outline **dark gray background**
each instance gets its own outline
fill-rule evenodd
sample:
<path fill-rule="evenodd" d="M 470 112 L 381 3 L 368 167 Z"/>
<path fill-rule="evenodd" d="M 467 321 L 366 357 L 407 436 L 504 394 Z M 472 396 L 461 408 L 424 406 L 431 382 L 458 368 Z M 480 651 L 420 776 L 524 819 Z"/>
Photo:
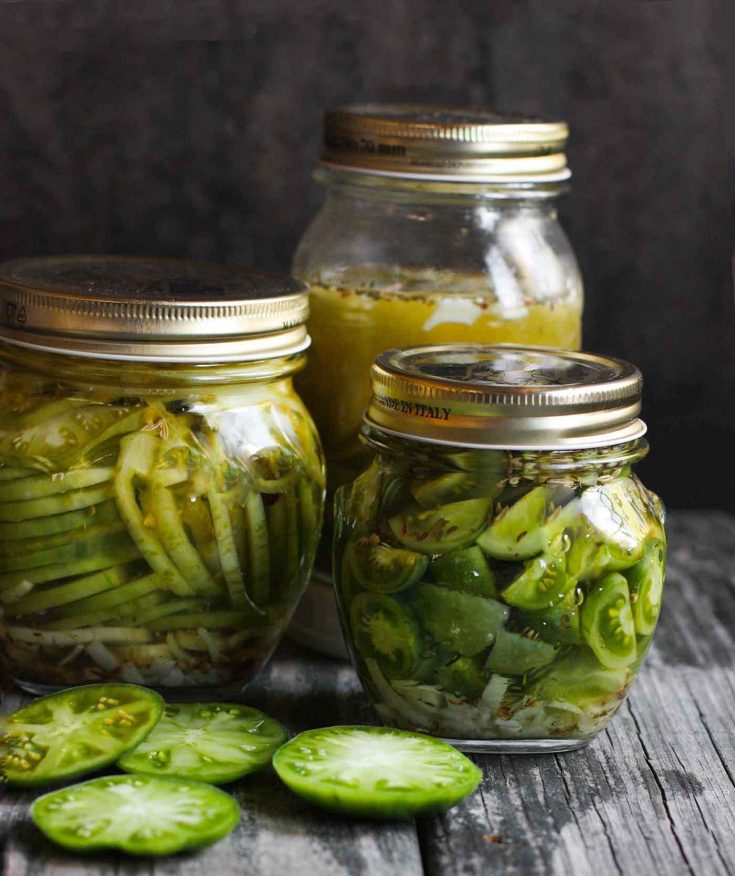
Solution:
<path fill-rule="evenodd" d="M 0 0 L 0 257 L 76 251 L 183 255 L 287 269 L 297 239 L 321 200 L 309 174 L 319 148 L 320 111 L 326 105 L 356 100 L 413 100 L 485 106 L 566 118 L 573 128 L 569 156 L 575 174 L 573 191 L 562 207 L 565 224 L 580 257 L 587 289 L 585 347 L 631 358 L 646 377 L 645 408 L 653 450 L 643 476 L 673 506 L 733 505 L 735 438 L 735 337 L 731 278 L 732 218 L 723 119 L 727 93 L 722 70 L 729 39 L 721 0 L 473 0 L 361 3 L 332 0 L 111 0 L 107 2 Z"/>

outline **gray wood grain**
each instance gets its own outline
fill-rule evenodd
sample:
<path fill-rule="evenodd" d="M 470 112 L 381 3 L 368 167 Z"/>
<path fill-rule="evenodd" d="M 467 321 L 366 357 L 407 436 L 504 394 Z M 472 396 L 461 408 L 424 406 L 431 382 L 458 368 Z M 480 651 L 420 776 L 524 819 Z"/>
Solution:
<path fill-rule="evenodd" d="M 243 810 L 241 824 L 228 839 L 198 854 L 155 862 L 110 856 L 83 859 L 57 851 L 30 825 L 26 811 L 33 794 L 4 792 L 0 798 L 3 876 L 175 874 L 181 876 L 286 876 L 290 874 L 406 876 L 483 876 L 488 873 L 547 874 L 726 874 L 735 872 L 735 567 L 735 518 L 723 514 L 673 513 L 669 528 L 671 546 L 664 609 L 655 645 L 629 699 L 607 732 L 582 751 L 556 756 L 477 757 L 486 774 L 479 792 L 447 814 L 417 822 L 384 825 L 325 816 L 290 795 L 272 772 L 264 772 L 231 787 Z M 316 656 L 286 643 L 246 699 L 281 719 L 295 732 L 309 726 L 374 720 L 349 666 Z M 3 699 L 3 712 L 16 707 L 23 697 L 11 691 Z"/>

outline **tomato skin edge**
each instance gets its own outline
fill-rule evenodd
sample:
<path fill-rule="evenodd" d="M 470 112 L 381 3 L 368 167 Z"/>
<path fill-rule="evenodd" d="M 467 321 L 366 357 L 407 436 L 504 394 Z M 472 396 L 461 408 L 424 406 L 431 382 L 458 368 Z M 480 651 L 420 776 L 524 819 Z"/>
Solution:
<path fill-rule="evenodd" d="M 118 850 L 135 857 L 166 856 L 194 850 L 210 845 L 227 836 L 240 821 L 241 813 L 239 804 L 233 797 L 220 789 L 207 783 L 191 780 L 186 780 L 188 784 L 197 786 L 221 797 L 230 801 L 232 805 L 226 804 L 231 816 L 226 819 L 222 818 L 217 831 L 194 837 L 173 849 L 156 850 L 154 841 L 147 845 L 136 840 L 137 845 L 124 842 L 114 844 L 81 839 L 78 843 L 74 841 L 61 840 L 47 832 L 41 824 L 44 820 L 44 815 L 38 811 L 49 797 L 56 795 L 61 789 L 50 792 L 39 797 L 31 804 L 30 811 L 31 817 L 38 830 L 51 842 L 61 847 L 82 855 L 91 855 L 110 850 Z M 71 788 L 79 788 L 106 778 L 123 778 L 123 776 L 103 776 L 69 786 Z M 176 783 L 182 781 L 176 778 L 160 777 L 157 781 Z M 222 821 L 226 827 L 221 829 Z"/>
<path fill-rule="evenodd" d="M 168 778 L 183 781 L 196 781 L 217 786 L 234 782 L 246 776 L 260 771 L 269 766 L 274 752 L 289 740 L 289 732 L 283 724 L 255 708 L 236 703 L 218 703 L 214 704 L 204 703 L 176 703 L 171 705 L 189 707 L 208 707 L 215 705 L 224 708 L 243 708 L 256 713 L 278 731 L 281 738 L 274 746 L 272 753 L 266 753 L 244 765 L 234 765 L 227 771 L 223 767 L 217 772 L 211 771 L 208 777 L 197 776 L 193 771 L 188 774 L 184 773 L 156 771 L 154 767 L 148 768 L 133 765 L 138 747 L 148 740 L 148 735 L 134 748 L 125 753 L 115 764 L 118 768 L 128 774 L 150 776 L 158 778 Z M 137 755 L 141 760 L 145 761 L 145 753 Z M 150 734 L 156 730 L 155 726 Z"/>
<path fill-rule="evenodd" d="M 162 717 L 166 704 L 162 696 L 157 692 L 144 686 L 119 682 L 121 683 L 102 683 L 78 686 L 57 691 L 34 699 L 10 715 L 0 719 L 0 730 L 4 735 L 13 725 L 8 723 L 8 718 L 26 708 L 51 698 L 60 698 L 65 695 L 82 689 L 91 693 L 97 689 L 101 695 L 114 694 L 115 690 L 123 689 L 143 692 L 143 697 L 150 702 L 152 712 L 155 711 L 155 720 L 148 721 L 144 727 L 139 728 L 139 732 L 131 737 L 129 743 L 108 757 L 97 758 L 91 766 L 80 765 L 78 769 L 71 769 L 58 776 L 46 776 L 43 772 L 24 775 L 20 773 L 9 773 L 2 768 L 2 783 L 9 787 L 32 788 L 60 785 L 99 771 L 115 764 L 117 760 L 139 745 L 148 735 Z"/>
<path fill-rule="evenodd" d="M 400 798 L 389 802 L 380 798 L 381 792 L 350 788 L 332 789 L 326 793 L 309 781 L 295 775 L 287 760 L 291 753 L 284 750 L 292 744 L 297 744 L 300 738 L 308 735 L 313 731 L 306 731 L 292 738 L 273 755 L 273 767 L 280 779 L 292 792 L 312 805 L 335 814 L 382 821 L 405 819 L 442 812 L 455 805 L 475 791 L 481 782 L 483 775 L 482 770 L 467 757 L 472 768 L 469 780 L 461 789 L 451 787 L 427 801 L 427 790 L 400 791 Z M 397 728 L 366 725 L 342 725 L 334 728 L 317 728 L 323 731 L 334 729 L 343 730 L 397 732 L 453 747 L 437 737 L 411 731 L 401 731 Z M 288 779 L 284 778 L 283 773 L 287 773 Z"/>

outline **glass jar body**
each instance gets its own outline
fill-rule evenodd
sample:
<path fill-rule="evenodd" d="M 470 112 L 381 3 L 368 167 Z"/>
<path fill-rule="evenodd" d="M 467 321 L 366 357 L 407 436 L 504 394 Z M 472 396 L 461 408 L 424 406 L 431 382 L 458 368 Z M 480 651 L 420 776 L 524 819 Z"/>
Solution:
<path fill-rule="evenodd" d="M 308 368 L 299 378 L 299 385 L 324 440 L 330 491 L 354 479 L 369 459 L 359 440 L 362 417 L 370 397 L 369 370 L 375 356 L 385 349 L 424 343 L 465 342 L 513 342 L 576 349 L 581 343 L 582 285 L 576 259 L 557 218 L 554 197 L 538 186 L 519 191 L 500 186 L 420 183 L 361 174 L 321 170 L 320 177 L 327 185 L 327 200 L 302 239 L 294 258 L 293 273 L 310 287 L 309 331 L 314 342 Z M 330 551 L 327 526 L 318 565 L 328 571 Z"/>
<path fill-rule="evenodd" d="M 0 361 L 0 596 L 3 606 L 0 651 L 5 670 L 24 688 L 37 693 L 63 686 L 108 680 L 135 682 L 192 696 L 225 697 L 237 695 L 267 660 L 281 636 L 309 576 L 320 531 L 324 485 L 322 452 L 310 415 L 292 388 L 292 373 L 303 364 L 303 355 L 234 366 L 183 366 L 77 358 L 6 347 Z"/>
<path fill-rule="evenodd" d="M 662 596 L 666 546 L 663 505 L 631 472 L 631 463 L 646 452 L 639 442 L 599 450 L 536 452 L 455 449 L 400 439 L 371 436 L 378 456 L 353 484 L 339 489 L 336 504 L 335 585 L 344 634 L 360 679 L 385 723 L 449 738 L 465 749 L 521 751 L 565 750 L 582 746 L 603 729 L 621 704 L 642 663 L 655 628 Z"/>

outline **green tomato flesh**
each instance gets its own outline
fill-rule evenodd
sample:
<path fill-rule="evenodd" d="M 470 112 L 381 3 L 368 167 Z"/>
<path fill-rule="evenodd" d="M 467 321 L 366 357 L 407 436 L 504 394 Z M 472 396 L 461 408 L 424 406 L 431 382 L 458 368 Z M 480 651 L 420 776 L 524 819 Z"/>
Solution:
<path fill-rule="evenodd" d="M 486 665 L 488 671 L 505 675 L 522 675 L 529 671 L 546 665 L 553 661 L 557 653 L 554 646 L 542 641 L 503 630 L 498 633 Z"/>
<path fill-rule="evenodd" d="M 338 813 L 379 819 L 400 818 L 444 810 L 454 805 L 476 789 L 483 774 L 469 759 L 447 743 L 429 736 L 388 728 L 361 726 L 341 726 L 308 731 L 299 735 L 278 750 L 273 760 L 275 770 L 284 783 L 295 793 L 313 804 Z"/>
<path fill-rule="evenodd" d="M 239 806 L 232 797 L 211 785 L 188 780 L 137 775 L 119 775 L 99 778 L 50 793 L 38 798 L 31 807 L 31 815 L 38 828 L 52 841 L 72 851 L 89 852 L 106 849 L 117 849 L 133 855 L 167 855 L 212 844 L 228 834 L 240 820 Z"/>
<path fill-rule="evenodd" d="M 399 549 L 380 544 L 374 544 L 367 540 L 349 543 L 346 551 L 351 570 L 358 582 L 366 589 L 377 592 L 390 593 L 401 591 L 409 588 L 422 578 L 429 565 L 429 558 L 420 553 L 403 549 Z"/>
<path fill-rule="evenodd" d="M 665 567 L 665 544 L 656 539 L 648 545 L 643 559 L 623 573 L 629 585 L 636 633 L 641 636 L 649 636 L 655 629 L 661 606 Z"/>
<path fill-rule="evenodd" d="M 600 666 L 594 655 L 586 649 L 582 649 L 559 660 L 535 687 L 532 694 L 541 700 L 559 701 L 582 707 L 588 704 L 623 692 L 628 678 L 628 672 L 625 668 L 609 669 Z"/>
<path fill-rule="evenodd" d="M 627 581 L 621 574 L 613 572 L 592 586 L 582 607 L 581 627 L 584 638 L 603 666 L 613 669 L 625 668 L 635 662 L 637 654 L 634 620 Z"/>
<path fill-rule="evenodd" d="M 437 682 L 444 691 L 461 698 L 476 699 L 483 693 L 487 684 L 487 677 L 478 658 L 471 658 L 461 657 L 437 671 Z"/>
<path fill-rule="evenodd" d="M 493 643 L 496 633 L 501 629 L 508 617 L 510 609 L 495 600 L 477 596 L 431 584 L 423 584 L 417 590 L 413 605 L 423 625 L 432 637 L 445 648 L 457 652 L 460 656 L 473 657 Z"/>
<path fill-rule="evenodd" d="M 163 717 L 145 740 L 118 761 L 118 766 L 128 772 L 199 780 L 216 784 L 230 782 L 269 765 L 274 751 L 289 738 L 286 730 L 277 722 L 256 709 L 241 705 L 224 703 L 167 704 Z"/>
<path fill-rule="evenodd" d="M 164 708 L 163 699 L 154 691 L 131 684 L 97 684 L 68 689 L 37 699 L 0 721 L 0 767 L 8 784 L 29 787 L 55 783 L 96 771 L 113 763 L 144 739 L 160 719 Z"/>
<path fill-rule="evenodd" d="M 418 627 L 412 616 L 398 601 L 387 595 L 362 592 L 352 600 L 350 611 L 350 621 L 356 646 L 363 656 L 375 658 L 387 676 L 392 677 L 410 674 L 418 660 L 420 639 Z"/>
<path fill-rule="evenodd" d="M 528 560 L 523 570 L 502 593 L 503 600 L 513 606 L 524 610 L 535 611 L 547 610 L 556 606 L 568 595 L 575 585 L 575 581 L 567 573 L 563 556 L 548 554 Z"/>
<path fill-rule="evenodd" d="M 494 576 L 482 551 L 476 545 L 465 549 L 451 552 L 434 558 L 431 562 L 428 572 L 429 578 L 445 587 L 460 590 L 480 596 L 494 597 L 496 593 Z"/>
<path fill-rule="evenodd" d="M 478 545 L 491 557 L 501 560 L 522 560 L 535 556 L 544 550 L 549 540 L 548 532 L 544 526 L 551 496 L 551 490 L 543 485 L 532 490 L 499 514 L 477 540 Z"/>
<path fill-rule="evenodd" d="M 393 517 L 388 520 L 388 525 L 393 536 L 402 546 L 429 555 L 437 554 L 467 547 L 473 543 L 476 537 L 486 524 L 492 501 L 491 499 L 482 498 L 447 504 L 433 510 L 410 512 Z"/>

